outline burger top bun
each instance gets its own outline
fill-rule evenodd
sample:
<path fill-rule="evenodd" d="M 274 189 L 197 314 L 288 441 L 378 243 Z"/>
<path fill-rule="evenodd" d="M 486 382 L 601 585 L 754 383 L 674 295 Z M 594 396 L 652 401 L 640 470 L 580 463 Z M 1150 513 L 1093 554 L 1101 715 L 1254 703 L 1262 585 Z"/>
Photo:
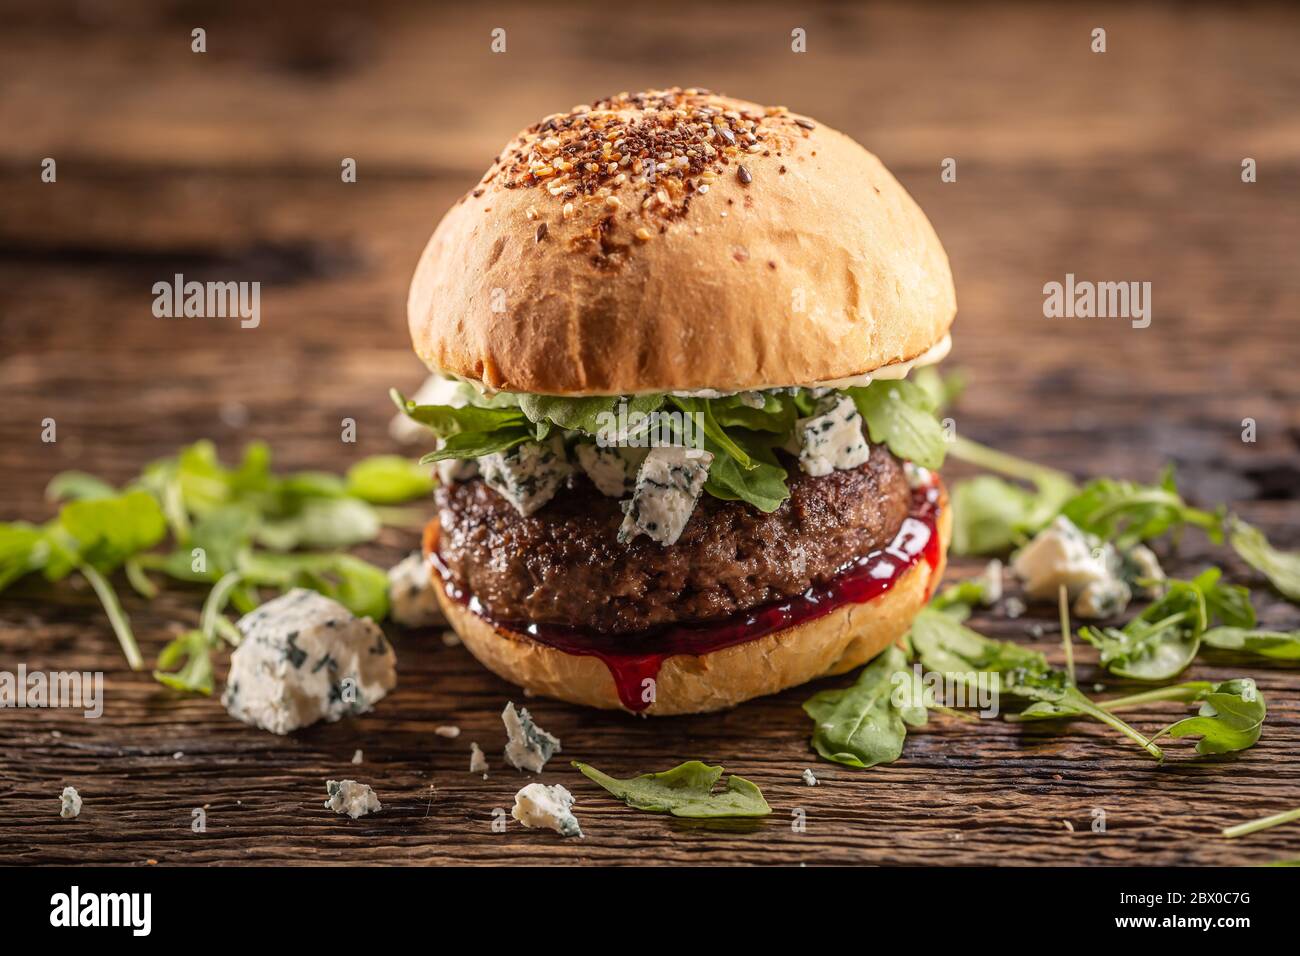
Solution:
<path fill-rule="evenodd" d="M 699 389 L 734 391 L 835 381 L 911 360 L 944 343 L 957 307 L 947 256 L 924 213 L 875 156 L 838 131 L 794 113 L 698 90 L 671 89 L 614 97 L 545 118 L 509 140 L 480 183 L 447 212 L 422 253 L 409 291 L 408 320 L 416 352 L 430 368 L 502 390 L 564 395 L 600 395 Z"/>

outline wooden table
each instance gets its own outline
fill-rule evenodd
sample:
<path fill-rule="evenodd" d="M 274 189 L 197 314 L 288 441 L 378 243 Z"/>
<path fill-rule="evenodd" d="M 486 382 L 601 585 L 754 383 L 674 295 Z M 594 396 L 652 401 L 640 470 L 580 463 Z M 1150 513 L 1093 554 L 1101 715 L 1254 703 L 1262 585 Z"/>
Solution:
<path fill-rule="evenodd" d="M 54 4 L 7 16 L 0 47 L 8 78 L 0 92 L 0 513 L 43 520 L 48 477 L 72 467 L 124 482 L 149 460 L 206 436 L 229 458 L 255 437 L 271 442 L 279 467 L 342 470 L 359 456 L 390 451 L 386 389 L 422 380 L 405 333 L 405 287 L 426 234 L 514 130 L 541 115 L 608 92 L 676 81 L 805 110 L 855 136 L 884 159 L 932 217 L 952 258 L 961 306 L 953 360 L 970 382 L 954 416 L 962 433 L 1075 473 L 1152 479 L 1171 460 L 1188 495 L 1200 503 L 1228 502 L 1284 546 L 1299 546 L 1300 190 L 1300 71 L 1294 53 L 1300 14 L 1268 7 L 1237 13 L 1128 4 L 1088 11 L 1037 5 L 699 8 L 621 7 L 616 31 L 607 12 L 586 6 L 373 4 L 224 5 L 208 14 L 155 14 L 148 4 Z M 718 715 L 648 721 L 533 700 L 532 710 L 572 756 L 617 774 L 664 769 L 690 757 L 717 762 L 759 783 L 776 811 L 764 822 L 708 826 L 624 809 L 557 760 L 543 777 L 574 789 L 586 839 L 490 825 L 525 780 L 502 764 L 500 709 L 521 695 L 432 632 L 394 632 L 401 685 L 371 715 L 278 738 L 230 720 L 215 699 L 180 698 L 126 667 L 95 599 L 85 588 L 24 585 L 0 598 L 0 668 L 106 670 L 108 703 L 99 721 L 53 710 L 0 713 L 0 863 L 643 863 L 1174 864 L 1253 863 L 1300 856 L 1300 826 L 1226 842 L 1219 828 L 1300 804 L 1300 673 L 1227 657 L 1198 660 L 1188 679 L 1256 675 L 1270 705 L 1263 740 L 1242 755 L 1196 759 L 1184 740 L 1160 768 L 1096 724 L 1059 731 L 937 718 L 910 736 L 901 761 L 864 772 L 814 761 L 801 688 Z M 263 324 L 153 318 L 151 285 L 174 275 L 263 282 Z M 1065 277 L 1152 282 L 1155 320 L 1144 330 L 1120 320 L 1045 320 L 1041 286 Z M 125 599 L 147 655 L 197 618 L 199 593 L 174 588 L 152 603 Z M 1215 562 L 1254 586 L 1265 623 L 1294 629 L 1300 617 L 1233 558 L 1190 539 L 1170 570 L 1186 573 Z M 385 812 L 354 822 L 322 810 L 326 777 L 355 776 L 376 786 Z M 1059 653 L 1051 609 L 1018 619 L 978 614 L 975 626 Z M 414 533 L 388 532 L 366 555 L 390 562 L 416 543 Z M 70 783 L 86 800 L 80 820 L 59 819 L 57 796 Z M 467 772 L 469 741 L 481 743 L 494 767 L 486 781 Z M 1165 706 L 1133 714 L 1137 726 L 1154 730 L 1182 712 Z M 490 29 L 507 28 L 507 54 L 489 53 Z M 793 27 L 808 30 L 808 54 L 788 52 Z M 355 446 L 338 441 L 343 417 L 360 423 Z M 190 29 L 207 29 L 207 54 L 190 53 Z M 1259 182 L 1241 183 L 1242 157 L 1258 160 Z M 1094 26 L 1106 27 L 1108 53 L 1089 52 Z M 357 159 L 359 182 L 340 182 L 342 158 Z M 957 183 L 939 182 L 944 157 L 958 159 Z M 57 159 L 57 183 L 40 182 L 42 158 Z M 207 833 L 191 832 L 191 810 L 207 807 Z M 57 420 L 58 442 L 39 441 L 45 417 Z M 1241 442 L 1242 419 L 1257 421 L 1258 441 Z M 1082 650 L 1084 680 L 1097 679 L 1092 651 Z M 814 766 L 824 785 L 802 786 L 803 768 Z M 463 728 L 456 741 L 432 733 L 444 723 Z"/>

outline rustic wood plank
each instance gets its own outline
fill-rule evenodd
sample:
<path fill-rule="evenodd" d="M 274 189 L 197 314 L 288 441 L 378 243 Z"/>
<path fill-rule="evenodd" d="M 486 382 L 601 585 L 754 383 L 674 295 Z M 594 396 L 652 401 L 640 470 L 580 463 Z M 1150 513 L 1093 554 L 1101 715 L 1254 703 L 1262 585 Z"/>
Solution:
<path fill-rule="evenodd" d="M 1199 503 L 1230 502 L 1284 545 L 1300 546 L 1300 387 L 1296 386 L 1300 151 L 1293 11 L 1270 7 L 1245 14 L 1142 6 L 1104 11 L 1112 52 L 1099 58 L 1085 52 L 1095 13 L 1059 6 L 818 8 L 693 11 L 687 37 L 656 9 L 627 8 L 630 27 L 611 39 L 594 10 L 515 4 L 490 11 L 388 3 L 218 10 L 204 15 L 212 53 L 188 53 L 189 21 L 124 3 L 96 23 L 83 4 L 15 14 L 0 41 L 13 80 L 0 93 L 0 335 L 0 516 L 42 520 L 44 482 L 71 466 L 124 482 L 145 462 L 199 437 L 214 437 L 227 457 L 253 437 L 271 441 L 280 467 L 342 469 L 362 455 L 389 450 L 386 389 L 421 379 L 405 340 L 405 284 L 428 231 L 512 131 L 535 116 L 603 93 L 676 78 L 805 109 L 876 149 L 933 218 L 953 261 L 962 309 L 954 358 L 971 383 L 954 414 L 960 432 L 1077 473 L 1153 478 L 1168 460 Z M 109 709 L 95 722 L 60 711 L 6 711 L 0 719 L 0 863 L 780 863 L 1237 864 L 1300 857 L 1300 827 L 1224 842 L 1220 827 L 1300 804 L 1300 671 L 1208 654 L 1185 677 L 1257 676 L 1271 709 L 1262 742 L 1242 755 L 1191 759 L 1183 741 L 1160 768 L 1095 725 L 1046 728 L 938 720 L 912 734 L 900 762 L 863 773 L 813 762 L 801 688 L 712 717 L 641 720 L 536 700 L 531 706 L 571 755 L 620 775 L 708 758 L 759 783 L 777 812 L 762 823 L 703 825 L 623 809 L 558 762 L 542 777 L 575 790 L 586 840 L 490 826 L 525 778 L 501 764 L 500 707 L 517 692 L 430 632 L 397 633 L 400 686 L 373 714 L 279 739 L 231 721 L 215 700 L 179 698 L 124 665 L 95 600 L 85 588 L 26 583 L 0 598 L 0 667 L 106 670 Z M 152 318 L 150 285 L 174 272 L 264 281 L 262 327 Z M 1067 274 L 1153 282 L 1153 326 L 1042 319 L 1042 284 Z M 175 588 L 151 604 L 125 598 L 147 656 L 198 615 L 198 593 Z M 324 779 L 343 773 L 374 784 L 386 811 L 353 823 L 322 809 Z M 1059 656 L 1053 612 L 1038 608 L 1018 621 L 985 612 L 975 626 Z M 1191 539 L 1170 569 L 1188 573 L 1215 562 L 1254 586 L 1263 583 L 1231 556 Z M 1262 621 L 1295 628 L 1297 609 L 1259 590 Z M 80 820 L 58 819 L 57 791 L 74 783 L 87 801 Z M 364 553 L 391 562 L 416 541 L 396 530 Z M 1180 712 L 1167 706 L 1134 713 L 1136 725 L 1154 730 Z M 470 740 L 494 763 L 487 781 L 467 772 Z M 496 24 L 510 29 L 510 53 L 489 55 L 486 34 Z M 786 54 L 791 25 L 809 29 L 809 55 Z M 357 185 L 338 182 L 338 159 L 352 154 L 361 166 Z M 1240 156 L 1260 159 L 1260 183 L 1239 183 Z M 37 163 L 59 157 L 59 184 L 40 184 Z M 958 183 L 939 183 L 938 161 L 958 157 Z M 358 444 L 340 444 L 338 421 L 357 418 Z M 59 421 L 59 443 L 38 441 L 43 417 Z M 209 831 L 190 832 L 191 809 L 206 806 Z M 1259 421 L 1258 442 L 1239 440 L 1243 417 Z M 814 790 L 798 782 L 807 765 L 825 782 Z M 432 734 L 443 723 L 463 728 L 457 741 Z M 1094 809 L 1106 810 L 1106 833 L 1090 830 Z M 791 829 L 792 809 L 806 812 L 807 832 Z M 1084 680 L 1099 677 L 1084 649 Z M 979 567 L 955 561 L 954 578 Z"/>

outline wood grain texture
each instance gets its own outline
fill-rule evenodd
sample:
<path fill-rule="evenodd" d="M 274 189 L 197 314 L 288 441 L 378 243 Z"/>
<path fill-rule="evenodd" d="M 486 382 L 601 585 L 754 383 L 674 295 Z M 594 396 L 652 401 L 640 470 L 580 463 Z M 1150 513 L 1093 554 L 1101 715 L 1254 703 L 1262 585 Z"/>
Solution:
<path fill-rule="evenodd" d="M 428 232 L 512 132 L 538 116 L 608 92 L 673 81 L 801 109 L 851 134 L 880 155 L 931 216 L 952 258 L 960 307 L 952 365 L 966 370 L 970 388 L 953 415 L 963 433 L 1078 474 L 1153 478 L 1168 460 L 1198 503 L 1229 502 L 1285 546 L 1300 546 L 1300 335 L 1300 191 L 1300 63 L 1293 54 L 1300 13 L 1274 6 L 1238 12 L 1127 4 L 1082 11 L 1064 5 L 627 7 L 613 32 L 608 13 L 582 4 L 441 9 L 425 4 L 224 4 L 218 9 L 56 3 L 7 15 L 0 51 L 9 78 L 0 91 L 0 497 L 2 516 L 44 519 L 43 485 L 73 466 L 124 482 L 146 461 L 211 436 L 228 457 L 254 437 L 271 441 L 279 467 L 341 470 L 362 455 L 388 451 L 386 390 L 422 379 L 405 337 L 405 285 Z M 108 707 L 99 721 L 56 710 L 0 713 L 0 863 L 591 863 L 1224 864 L 1300 857 L 1300 827 L 1225 842 L 1219 828 L 1300 804 L 1300 671 L 1207 654 L 1186 678 L 1257 677 L 1270 706 L 1262 741 L 1244 754 L 1197 759 L 1183 740 L 1160 768 L 1099 726 L 1031 727 L 937 719 L 911 735 L 901 761 L 865 772 L 814 762 L 801 688 L 709 717 L 644 720 L 531 701 L 540 724 L 563 738 L 565 754 L 619 775 L 665 768 L 691 757 L 718 762 L 762 786 L 776 813 L 757 824 L 702 824 L 632 812 L 557 762 L 541 778 L 573 789 L 586 839 L 490 825 L 527 778 L 502 765 L 500 708 L 517 693 L 435 634 L 396 631 L 400 686 L 373 714 L 278 739 L 230 720 L 215 700 L 180 698 L 126 668 L 90 591 L 34 583 L 0 597 L 0 668 L 106 670 Z M 150 286 L 173 275 L 263 281 L 263 325 L 152 318 Z M 1154 323 L 1139 331 L 1118 320 L 1044 320 L 1041 286 L 1065 276 L 1153 282 Z M 148 657 L 197 616 L 199 592 L 173 589 L 151 604 L 125 599 Z M 1169 570 L 1189 573 L 1214 562 L 1255 586 L 1265 624 L 1296 628 L 1300 615 L 1224 552 L 1190 539 Z M 324 780 L 346 775 L 374 784 L 386 808 L 356 822 L 323 810 Z M 975 626 L 1059 654 L 1050 608 L 1014 620 L 982 613 Z M 391 562 L 416 541 L 392 530 L 365 554 Z M 71 783 L 86 800 L 78 821 L 59 819 L 57 793 Z M 1168 705 L 1134 713 L 1134 724 L 1153 731 L 1183 713 Z M 469 741 L 481 743 L 494 767 L 486 781 L 468 772 Z M 1110 53 L 1088 53 L 1088 32 L 1106 26 Z M 508 54 L 488 53 L 488 31 L 507 27 Z M 808 29 L 809 53 L 788 53 L 791 27 Z M 208 29 L 209 54 L 189 53 L 191 27 Z M 1240 183 L 1241 157 L 1258 159 L 1260 182 Z M 358 420 L 358 444 L 339 443 L 341 418 Z M 339 183 L 342 157 L 358 159 L 359 182 Z M 58 159 L 58 184 L 38 181 L 44 156 Z M 939 162 L 958 159 L 958 182 L 939 183 Z M 191 832 L 191 809 L 207 806 L 208 832 Z M 58 420 L 58 443 L 38 440 L 44 417 Z M 1245 417 L 1258 421 L 1258 442 L 1239 440 Z M 824 785 L 803 787 L 802 768 L 814 767 Z M 432 733 L 444 723 L 463 728 L 456 741 Z M 1090 830 L 1095 809 L 1106 810 L 1106 832 Z M 1099 677 L 1084 649 L 1084 681 Z M 955 561 L 953 578 L 979 567 Z"/>

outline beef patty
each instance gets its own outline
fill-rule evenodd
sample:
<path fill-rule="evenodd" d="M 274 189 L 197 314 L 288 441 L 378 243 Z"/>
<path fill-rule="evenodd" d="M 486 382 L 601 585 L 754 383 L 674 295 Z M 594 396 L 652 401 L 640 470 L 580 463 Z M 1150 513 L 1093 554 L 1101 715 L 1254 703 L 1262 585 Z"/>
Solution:
<path fill-rule="evenodd" d="M 862 467 L 813 478 L 792 467 L 788 481 L 792 496 L 769 515 L 742 502 L 721 500 L 703 493 L 679 541 L 667 548 L 643 536 L 621 544 L 615 536 L 624 517 L 616 500 L 600 494 L 581 474 L 534 515 L 525 518 L 480 479 L 441 488 L 436 492 L 440 529 L 438 550 L 456 585 L 479 599 L 490 619 L 504 623 L 534 622 L 577 626 L 608 633 L 629 633 L 667 624 L 719 620 L 774 600 L 793 596 L 829 579 L 850 560 L 888 544 L 908 513 L 912 495 L 901 464 L 882 446 L 873 446 L 869 460 Z"/>

